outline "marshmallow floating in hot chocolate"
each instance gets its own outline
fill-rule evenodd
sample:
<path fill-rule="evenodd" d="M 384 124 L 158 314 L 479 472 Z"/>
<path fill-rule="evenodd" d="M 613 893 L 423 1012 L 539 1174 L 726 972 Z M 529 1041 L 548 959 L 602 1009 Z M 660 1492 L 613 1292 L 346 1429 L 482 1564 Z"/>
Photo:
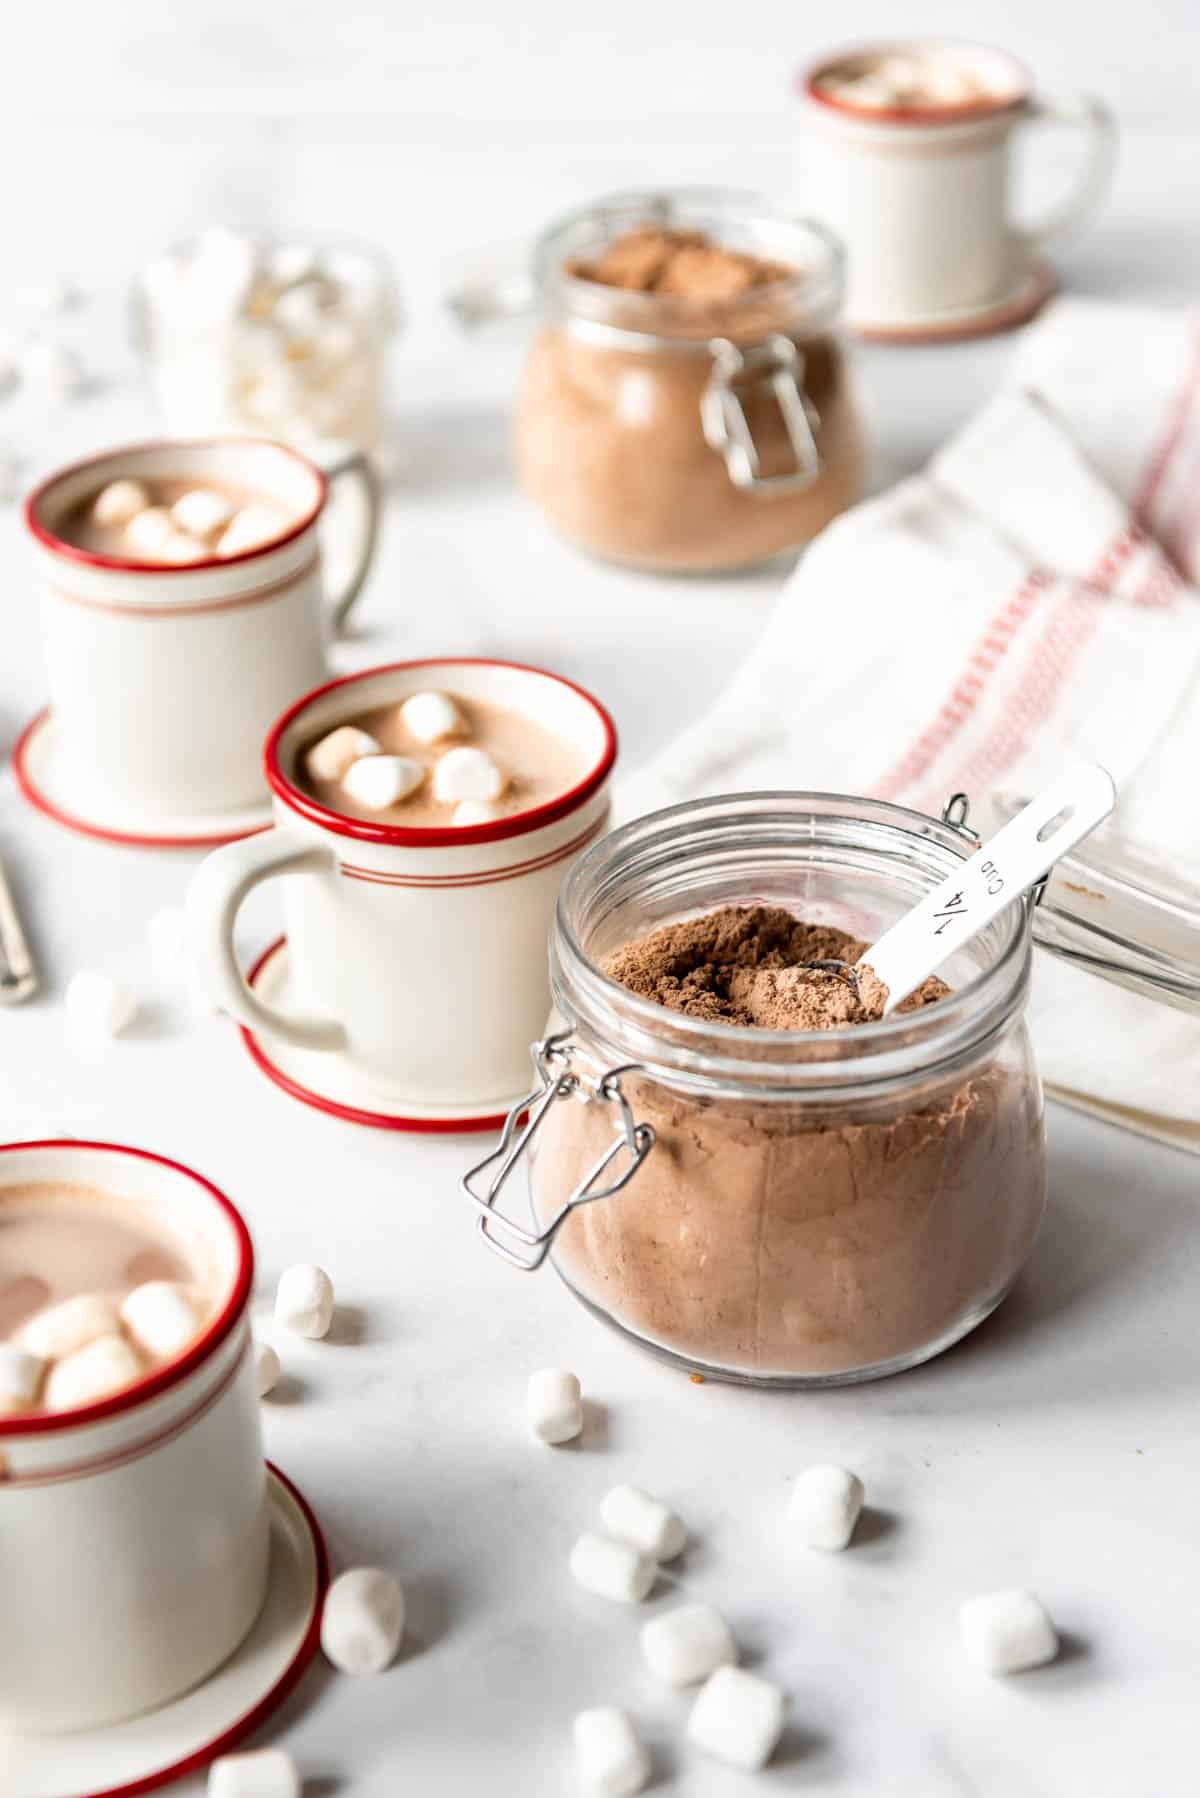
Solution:
<path fill-rule="evenodd" d="M 169 510 L 166 506 L 150 504 L 132 516 L 125 527 L 125 537 L 130 550 L 137 555 L 152 559 L 159 559 L 165 546 L 177 532 Z"/>
<path fill-rule="evenodd" d="M 310 747 L 305 758 L 306 769 L 314 778 L 325 781 L 340 781 L 352 764 L 359 759 L 380 754 L 381 746 L 369 733 L 354 726 L 344 725 L 336 728 Z"/>
<path fill-rule="evenodd" d="M 469 827 L 491 822 L 501 814 L 494 803 L 476 800 L 463 800 L 456 806 L 451 818 L 451 824 L 456 827 Z"/>
<path fill-rule="evenodd" d="M 575 1763 L 580 1783 L 586 1791 L 618 1798 L 641 1791 L 649 1779 L 651 1769 L 649 1755 L 629 1717 L 617 1707 L 597 1707 L 579 1713 L 574 1720 Z"/>
<path fill-rule="evenodd" d="M 216 553 L 223 558 L 232 557 L 263 546 L 282 534 L 287 522 L 276 509 L 258 502 L 251 502 L 237 511 L 217 542 Z"/>
<path fill-rule="evenodd" d="M 440 802 L 455 804 L 464 801 L 493 801 L 500 798 L 507 783 L 503 770 L 485 750 L 463 745 L 447 751 L 439 760 L 434 771 L 433 781 L 434 795 Z"/>
<path fill-rule="evenodd" d="M 179 497 L 171 507 L 171 515 L 178 528 L 193 537 L 206 541 L 214 537 L 226 527 L 234 515 L 235 507 L 227 495 L 212 489 L 197 488 L 190 490 Z"/>
<path fill-rule="evenodd" d="M 354 761 L 341 779 L 344 790 L 356 803 L 369 810 L 381 811 L 407 798 L 423 784 L 426 771 L 421 763 L 409 757 L 397 755 L 373 754 Z"/>
<path fill-rule="evenodd" d="M 56 1412 L 71 1410 L 96 1402 L 129 1386 L 141 1378 L 144 1368 L 135 1351 L 122 1336 L 102 1336 L 58 1360 L 52 1365 L 46 1378 L 44 1400 L 46 1409 Z"/>
<path fill-rule="evenodd" d="M 431 691 L 416 694 L 401 704 L 400 715 L 406 729 L 420 742 L 430 744 L 465 732 L 465 724 L 461 714 L 451 698 L 442 692 Z"/>
<path fill-rule="evenodd" d="M 15 1343 L 0 1342 L 0 1416 L 27 1411 L 36 1405 L 41 1384 L 46 1368 L 46 1362 L 42 1357 Z"/>
<path fill-rule="evenodd" d="M 97 495 L 92 507 L 92 517 L 100 527 L 122 527 L 128 525 L 137 514 L 149 508 L 151 504 L 149 492 L 142 483 L 127 479 L 121 479 L 105 485 Z"/>
<path fill-rule="evenodd" d="M 198 1334 L 198 1321 L 196 1312 L 187 1294 L 177 1285 L 164 1281 L 151 1281 L 133 1289 L 122 1302 L 120 1314 L 123 1325 L 139 1348 L 157 1361 L 167 1360 L 180 1353 Z"/>
<path fill-rule="evenodd" d="M 101 1338 L 120 1336 L 121 1324 L 116 1306 L 107 1298 L 97 1293 L 79 1293 L 35 1314 L 25 1325 L 22 1335 L 24 1346 L 46 1360 L 56 1360 L 70 1355 Z"/>

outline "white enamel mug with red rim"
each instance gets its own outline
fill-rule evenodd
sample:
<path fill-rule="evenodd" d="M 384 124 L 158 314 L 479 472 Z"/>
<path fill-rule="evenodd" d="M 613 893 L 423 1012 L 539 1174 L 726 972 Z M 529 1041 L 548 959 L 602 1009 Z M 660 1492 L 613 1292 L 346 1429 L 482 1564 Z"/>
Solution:
<path fill-rule="evenodd" d="M 1035 298 L 1044 298 L 1050 284 L 1028 281 L 1049 242 L 1077 228 L 1098 205 L 1110 183 L 1117 134 L 1111 113 L 1099 100 L 1086 95 L 1040 96 L 1023 66 L 1005 52 L 973 44 L 908 40 L 829 53 L 799 78 L 807 122 L 804 168 L 804 205 L 838 234 L 847 250 L 847 319 L 852 326 L 868 335 L 964 311 L 999 305 L 1021 291 L 1022 276 Z M 820 87 L 818 78 L 842 63 L 867 55 L 943 50 L 977 65 L 992 91 L 963 105 L 865 107 Z M 1070 192 L 1041 220 L 1027 227 L 1013 219 L 1013 152 L 1019 131 L 1039 121 L 1071 128 L 1082 137 L 1082 161 Z"/>
<path fill-rule="evenodd" d="M 260 755 L 264 733 L 285 703 L 327 674 L 326 645 L 330 630 L 341 625 L 366 576 L 374 546 L 377 511 L 376 486 L 365 457 L 354 451 L 323 470 L 290 448 L 250 437 L 142 444 L 89 458 L 49 477 L 25 501 L 25 524 L 31 537 L 40 597 L 54 730 L 64 761 L 74 812 L 83 819 L 128 814 L 150 830 L 264 803 Z M 185 565 L 126 560 L 85 551 L 64 541 L 58 527 L 74 506 L 108 482 L 121 478 L 233 485 L 278 508 L 291 522 L 282 535 L 261 547 Z M 343 475 L 362 483 L 367 498 L 353 567 L 344 593 L 326 603 L 317 526 L 326 504 L 330 478 Z"/>
<path fill-rule="evenodd" d="M 254 1256 L 245 1225 L 229 1201 L 204 1179 L 177 1163 L 117 1145 L 67 1140 L 0 1145 L 0 1186 L 31 1181 L 76 1182 L 160 1208 L 204 1243 L 220 1271 L 223 1295 L 212 1321 L 185 1355 L 123 1391 L 76 1411 L 0 1417 L 0 1733 L 49 1733 L 99 1727 L 157 1707 L 199 1683 L 230 1655 L 250 1630 L 264 1601 L 268 1574 L 268 1518 L 264 1456 L 249 1321 Z"/>
<path fill-rule="evenodd" d="M 362 1112 L 386 1102 L 393 1127 L 421 1129 L 489 1127 L 527 1085 L 528 1045 L 543 1029 L 549 1006 L 548 935 L 559 888 L 573 858 L 606 829 L 617 737 L 607 712 L 584 690 L 546 671 L 498 661 L 448 659 L 398 664 L 337 680 L 306 696 L 281 717 L 265 745 L 266 775 L 274 795 L 275 823 L 271 832 L 210 854 L 193 879 L 188 901 L 193 951 L 210 996 L 257 1037 L 304 1052 L 310 1064 L 331 1056 L 350 1077 Z M 400 827 L 345 817 L 320 805 L 296 784 L 297 759 L 308 744 L 342 722 L 429 688 L 495 703 L 522 713 L 578 753 L 581 776 L 573 788 L 546 804 L 477 826 Z M 234 925 L 242 900 L 260 882 L 284 875 L 283 905 L 294 1003 L 286 1012 L 264 1003 L 243 979 L 234 951 Z M 309 1101 L 344 1117 L 353 1113 L 308 1091 Z"/>

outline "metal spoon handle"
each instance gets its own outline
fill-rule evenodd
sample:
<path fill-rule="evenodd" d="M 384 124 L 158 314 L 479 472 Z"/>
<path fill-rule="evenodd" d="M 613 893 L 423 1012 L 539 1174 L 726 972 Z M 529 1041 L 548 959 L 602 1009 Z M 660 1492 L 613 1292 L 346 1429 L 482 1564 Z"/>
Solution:
<path fill-rule="evenodd" d="M 38 989 L 38 975 L 30 947 L 19 917 L 12 891 L 2 864 L 0 864 L 0 1004 L 18 1004 L 29 998 Z"/>

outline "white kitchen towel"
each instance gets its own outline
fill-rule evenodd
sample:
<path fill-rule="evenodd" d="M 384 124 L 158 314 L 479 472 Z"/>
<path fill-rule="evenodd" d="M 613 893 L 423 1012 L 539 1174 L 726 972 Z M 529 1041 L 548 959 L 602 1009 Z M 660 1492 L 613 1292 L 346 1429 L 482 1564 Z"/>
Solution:
<path fill-rule="evenodd" d="M 818 539 L 787 586 L 766 631 L 713 710 L 628 783 L 620 799 L 624 817 L 706 793 L 764 788 L 810 788 L 873 795 L 935 813 L 956 790 L 972 796 L 974 822 L 986 832 L 998 823 L 997 793 L 1030 794 L 1069 761 L 1095 758 L 1110 767 L 1121 791 L 1120 826 L 1161 853 L 1200 842 L 1200 595 L 1152 535 L 1151 522 L 1170 520 L 1177 550 L 1190 566 L 1191 541 L 1177 463 L 1193 464 L 1200 441 L 1200 364 L 1192 322 L 1139 313 L 1135 331 L 1120 308 L 1063 304 L 1033 332 L 1018 361 L 1018 379 L 942 451 L 927 472 L 847 514 Z M 1061 1096 L 1200 1153 L 1200 1021 L 1040 955 L 1031 1016 L 1044 1074 Z M 1131 378 L 1139 341 L 1155 345 L 1145 383 Z M 1108 341 L 1106 403 L 1095 400 Z M 1166 377 L 1164 339 L 1174 355 L 1175 385 Z"/>

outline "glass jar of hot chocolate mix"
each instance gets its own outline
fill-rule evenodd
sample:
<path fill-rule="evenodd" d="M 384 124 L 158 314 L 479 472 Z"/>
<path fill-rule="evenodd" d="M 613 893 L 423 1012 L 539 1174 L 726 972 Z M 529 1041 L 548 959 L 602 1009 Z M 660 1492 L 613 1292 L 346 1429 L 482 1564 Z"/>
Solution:
<path fill-rule="evenodd" d="M 550 1258 L 568 1287 L 596 1314 L 662 1356 L 715 1377 L 767 1385 L 832 1385 L 902 1370 L 937 1354 L 977 1325 L 1004 1297 L 1034 1244 L 1045 1191 L 1042 1093 L 1023 1017 L 1030 975 L 1032 900 L 1018 900 L 941 969 L 950 992 L 922 1008 L 835 1029 L 753 1028 L 677 1009 L 633 991 L 605 971 L 615 953 L 668 925 L 730 907 L 772 907 L 870 943 L 977 847 L 962 818 L 939 820 L 881 802 L 815 794 L 761 794 L 686 803 L 617 830 L 581 858 L 562 892 L 552 944 L 553 1034 L 536 1050 L 540 1084 L 512 1115 L 499 1151 L 466 1179 L 489 1245 L 522 1268 Z M 506 1181 L 523 1160 L 529 1168 L 532 1217 L 503 1197 Z"/>
<path fill-rule="evenodd" d="M 819 225 L 778 214 L 755 196 L 722 189 L 614 195 L 574 213 L 550 228 L 538 243 L 535 273 L 543 322 L 529 352 L 517 404 L 515 447 L 520 480 L 555 529 L 578 546 L 606 558 L 663 572 L 707 572 L 747 567 L 803 545 L 861 493 L 865 454 L 837 326 L 843 293 L 842 251 Z"/>

